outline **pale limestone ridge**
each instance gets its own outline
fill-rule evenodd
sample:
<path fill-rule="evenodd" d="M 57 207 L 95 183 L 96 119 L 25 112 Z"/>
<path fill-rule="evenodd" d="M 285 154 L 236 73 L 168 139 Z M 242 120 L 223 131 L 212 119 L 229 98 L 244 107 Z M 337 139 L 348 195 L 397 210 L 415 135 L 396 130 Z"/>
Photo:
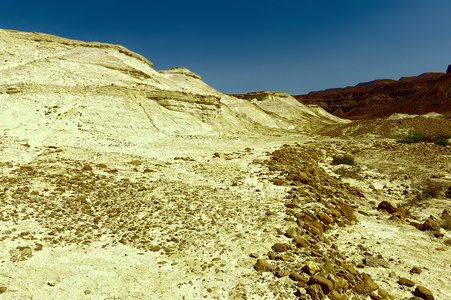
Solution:
<path fill-rule="evenodd" d="M 136 143 L 146 143 L 166 134 L 214 134 L 237 133 L 266 134 L 268 130 L 284 130 L 299 131 L 320 127 L 337 121 L 316 113 L 300 103 L 286 93 L 270 93 L 261 101 L 250 101 L 223 94 L 204 83 L 198 75 L 181 66 L 163 71 L 156 71 L 147 59 L 121 46 L 94 42 L 88 43 L 40 33 L 29 33 L 0 29 L 0 79 L 0 101 L 2 105 L 0 130 L 6 131 L 37 145 L 50 142 L 66 143 L 97 144 L 111 139 Z"/>

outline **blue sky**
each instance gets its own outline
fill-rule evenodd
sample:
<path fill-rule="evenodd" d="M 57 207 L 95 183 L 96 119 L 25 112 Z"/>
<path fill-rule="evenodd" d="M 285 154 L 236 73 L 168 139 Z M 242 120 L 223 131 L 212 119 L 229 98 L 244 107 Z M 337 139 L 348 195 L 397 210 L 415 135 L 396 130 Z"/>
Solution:
<path fill-rule="evenodd" d="M 144 56 L 154 63 L 154 68 L 158 70 L 179 66 L 184 66 L 201 76 L 205 82 L 220 91 L 227 93 L 241 93 L 264 90 L 303 94 L 311 91 L 346 86 L 381 78 L 398 79 L 403 76 L 419 75 L 424 72 L 444 72 L 451 61 L 451 0 L 349 0 L 247 1 L 223 0 L 195 1 L 170 0 L 160 1 L 99 1 L 91 0 L 63 1 L 26 1 L 2 1 L 0 16 L 0 28 L 42 32 L 74 39 L 120 44 Z"/>

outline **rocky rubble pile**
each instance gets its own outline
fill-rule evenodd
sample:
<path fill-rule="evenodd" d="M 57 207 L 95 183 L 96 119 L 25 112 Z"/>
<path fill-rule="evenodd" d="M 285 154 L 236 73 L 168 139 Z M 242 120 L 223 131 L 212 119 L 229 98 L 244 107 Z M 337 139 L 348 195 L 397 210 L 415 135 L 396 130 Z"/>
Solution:
<path fill-rule="evenodd" d="M 274 244 L 271 251 L 263 258 L 258 258 L 254 267 L 258 272 L 272 272 L 276 278 L 287 277 L 292 281 L 293 292 L 301 299 L 331 299 L 335 300 L 350 299 L 364 299 L 368 296 L 372 299 L 394 299 L 389 293 L 378 285 L 364 269 L 368 267 L 377 267 L 390 268 L 390 262 L 362 246 L 365 259 L 360 263 L 347 259 L 347 255 L 334 243 L 338 236 L 330 233 L 334 228 L 352 226 L 359 222 L 355 211 L 366 199 L 361 190 L 351 186 L 340 179 L 327 174 L 320 164 L 325 158 L 322 152 L 312 146 L 286 146 L 271 153 L 271 159 L 266 162 L 270 170 L 277 172 L 279 176 L 273 179 L 275 184 L 292 186 L 286 197 L 286 229 L 281 229 L 277 239 L 281 241 Z M 413 294 L 420 299 L 435 299 L 427 288 L 400 277 L 399 285 L 417 286 Z M 405 212 L 385 201 L 380 203 L 378 208 L 388 211 L 394 218 L 405 219 Z M 422 226 L 427 227 L 430 222 L 426 221 Z"/>

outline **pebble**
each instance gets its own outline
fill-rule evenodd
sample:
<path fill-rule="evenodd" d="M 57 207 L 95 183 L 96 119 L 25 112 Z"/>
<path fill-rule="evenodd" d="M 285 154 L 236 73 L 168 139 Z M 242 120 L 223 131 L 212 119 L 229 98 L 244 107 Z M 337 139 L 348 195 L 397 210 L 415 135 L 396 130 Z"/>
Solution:
<path fill-rule="evenodd" d="M 410 270 L 411 275 L 412 274 L 421 274 L 422 270 L 419 268 L 415 266 Z"/>

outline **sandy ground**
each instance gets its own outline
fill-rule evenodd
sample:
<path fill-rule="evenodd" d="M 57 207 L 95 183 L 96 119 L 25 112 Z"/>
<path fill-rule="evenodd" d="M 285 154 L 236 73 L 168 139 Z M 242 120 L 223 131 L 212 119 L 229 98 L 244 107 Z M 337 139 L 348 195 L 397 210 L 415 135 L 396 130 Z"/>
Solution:
<path fill-rule="evenodd" d="M 119 234 L 104 234 L 88 243 L 73 243 L 63 237 L 71 234 L 63 229 L 59 243 L 45 238 L 58 217 L 39 221 L 29 213 L 30 207 L 22 210 L 18 217 L 9 219 L 4 217 L 18 208 L 12 200 L 2 207 L 0 259 L 1 263 L 0 285 L 8 288 L 1 296 L 5 299 L 266 299 L 296 299 L 291 280 L 286 277 L 276 278 L 272 273 L 258 273 L 253 268 L 255 261 L 249 254 L 267 255 L 274 243 L 286 239 L 279 234 L 287 228 L 284 200 L 288 186 L 276 186 L 270 180 L 273 176 L 260 162 L 269 158 L 268 154 L 286 143 L 307 143 L 313 139 L 298 135 L 285 136 L 249 137 L 200 137 L 164 139 L 142 150 L 139 156 L 132 154 L 133 148 L 116 148 L 109 152 L 78 148 L 64 147 L 31 149 L 23 146 L 23 142 L 6 137 L 2 139 L 3 155 L 2 172 L 3 186 L 10 189 L 1 195 L 8 200 L 10 190 L 23 186 L 14 171 L 24 164 L 43 171 L 42 175 L 34 175 L 33 189 L 39 192 L 49 186 L 44 174 L 64 173 L 69 164 L 79 168 L 86 164 L 104 163 L 119 170 L 110 181 L 127 178 L 132 182 L 141 183 L 147 186 L 147 190 L 139 195 L 143 207 L 124 215 L 134 222 L 140 213 L 150 219 L 152 224 L 145 232 L 152 244 L 160 246 L 158 250 L 141 249 L 134 244 L 118 242 Z M 397 276 L 407 277 L 429 288 L 437 299 L 451 299 L 451 256 L 442 239 L 438 239 L 407 224 L 388 220 L 389 214 L 375 210 L 373 204 L 383 199 L 398 197 L 394 186 L 392 196 L 368 189 L 369 181 L 378 187 L 388 175 L 362 164 L 361 174 L 372 174 L 372 178 L 365 180 L 344 179 L 361 188 L 367 195 L 360 205 L 359 222 L 352 226 L 331 229 L 328 233 L 348 259 L 357 263 L 363 259 L 362 246 L 390 261 L 391 268 L 364 268 L 377 283 L 397 299 L 406 299 L 413 291 L 396 284 Z M 343 148 L 360 146 L 325 138 L 314 142 L 325 153 L 339 153 Z M 20 246 L 32 248 L 32 256 L 21 259 Z M 410 275 L 409 271 L 414 265 L 425 269 L 421 274 Z M 325 163 L 324 168 L 332 175 L 336 167 Z M 364 142 L 359 145 L 369 153 L 371 148 Z M 94 169 L 93 174 L 104 174 L 105 171 Z M 129 164 L 134 160 L 141 160 L 139 165 Z M 35 250 L 36 244 L 42 244 L 42 250 Z M 151 168 L 153 172 L 143 173 L 144 168 Z M 61 195 L 54 195 L 55 200 L 61 199 Z M 379 150 L 374 146 L 373 156 Z M 401 182 L 390 181 L 396 186 Z"/>

